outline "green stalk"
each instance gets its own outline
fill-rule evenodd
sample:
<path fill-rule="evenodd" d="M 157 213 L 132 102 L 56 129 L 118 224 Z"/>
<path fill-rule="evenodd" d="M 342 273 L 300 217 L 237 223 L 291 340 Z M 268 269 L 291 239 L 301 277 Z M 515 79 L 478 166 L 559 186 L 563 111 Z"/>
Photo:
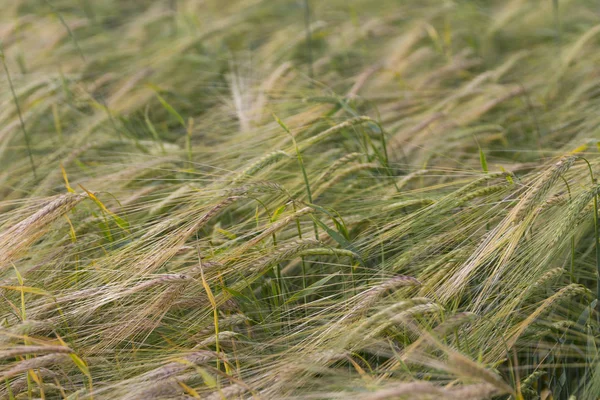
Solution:
<path fill-rule="evenodd" d="M 313 66 L 312 43 L 312 39 L 310 27 L 310 9 L 309 0 L 304 0 L 305 10 L 304 17 L 306 36 L 307 51 L 308 65 L 308 71 L 311 81 L 314 77 Z"/>
<path fill-rule="evenodd" d="M 595 195 L 593 200 L 594 202 L 594 216 L 593 214 L 594 222 L 595 248 L 596 260 L 597 284 L 597 293 L 596 297 L 597 301 L 596 305 L 596 309 L 600 312 L 600 238 L 598 224 L 598 206 L 597 195 Z M 596 185 L 596 180 L 594 176 L 592 167 L 588 160 L 583 157 L 579 157 L 587 163 L 589 170 L 592 184 Z M 596 315 L 600 323 L 600 313 Z"/>
<path fill-rule="evenodd" d="M 188 120 L 188 123 L 186 131 L 186 148 L 189 168 L 191 172 L 194 168 L 193 161 L 192 146 L 191 141 L 194 122 L 194 119 L 190 117 Z"/>
<path fill-rule="evenodd" d="M 313 204 L 312 195 L 308 178 L 299 147 L 298 146 L 295 138 L 289 129 L 277 116 L 273 115 L 275 119 L 278 123 L 290 136 L 292 140 L 297 157 L 298 162 L 302 173 L 306 189 L 309 204 Z M 318 230 L 317 224 L 313 222 L 314 226 L 315 239 L 317 240 L 319 239 Z"/>
<path fill-rule="evenodd" d="M 278 294 L 279 297 L 281 297 L 281 304 L 285 304 L 285 292 L 281 272 L 281 263 L 275 263 L 274 270 L 276 279 Z M 266 213 L 269 218 L 269 220 L 273 222 L 273 217 L 269 211 L 266 205 L 260 200 L 258 198 L 254 199 L 265 209 Z M 276 234 L 274 233 L 272 234 L 273 248 L 276 249 L 277 247 L 277 241 Z"/>
<path fill-rule="evenodd" d="M 598 222 L 598 207 L 597 196 L 594 196 L 594 226 L 595 242 L 595 246 L 597 274 L 597 294 L 596 298 L 599 300 L 596 306 L 597 310 L 600 311 L 600 247 L 599 243 L 600 241 L 599 237 Z"/>
<path fill-rule="evenodd" d="M 76 39 L 72 31 L 62 16 L 54 6 L 47 0 L 45 0 L 46 4 L 48 4 L 52 11 L 59 19 L 61 23 L 66 30 L 74 45 L 81 58 L 85 63 L 87 61 L 86 60 L 85 56 Z"/>
<path fill-rule="evenodd" d="M 16 107 L 20 123 L 21 130 L 22 130 L 26 145 L 29 159 L 31 166 L 34 178 L 37 179 L 37 176 L 32 154 L 29 137 L 27 133 L 22 115 L 21 109 L 15 92 L 13 84 L 8 67 L 6 63 L 4 51 L 0 44 L 0 58 L 2 62 L 7 78 L 15 106 Z"/>
<path fill-rule="evenodd" d="M 171 32 L 172 36 L 176 36 L 177 32 L 177 0 L 170 0 L 169 2 L 169 6 L 171 10 L 172 14 L 171 23 Z"/>
<path fill-rule="evenodd" d="M 571 283 L 575 283 L 576 279 L 575 278 L 574 272 L 575 268 L 575 238 L 573 234 L 571 237 L 570 244 L 571 248 L 570 271 L 570 277 Z M 570 186 L 568 182 L 565 177 L 561 175 L 561 178 L 564 182 L 566 186 L 569 197 L 569 204 L 572 200 Z"/>
<path fill-rule="evenodd" d="M 560 19 L 559 16 L 559 0 L 553 0 L 553 7 L 554 21 L 556 32 L 556 40 L 557 48 L 560 49 L 561 39 Z"/>

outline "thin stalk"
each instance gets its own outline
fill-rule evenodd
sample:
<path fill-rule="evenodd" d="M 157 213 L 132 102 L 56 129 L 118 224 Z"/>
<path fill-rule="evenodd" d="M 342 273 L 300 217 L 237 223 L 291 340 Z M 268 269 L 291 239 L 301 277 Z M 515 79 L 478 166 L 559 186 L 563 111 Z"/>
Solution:
<path fill-rule="evenodd" d="M 311 191 L 309 182 L 305 168 L 303 162 L 301 154 L 296 143 L 295 138 L 294 140 L 294 145 L 296 150 L 298 161 L 302 171 L 304 181 L 306 188 L 308 200 L 311 205 L 313 203 Z M 316 223 L 314 223 L 313 222 L 315 239 L 318 240 L 319 238 L 318 228 Z"/>
<path fill-rule="evenodd" d="M 52 11 L 59 19 L 61 23 L 66 30 L 81 58 L 85 63 L 87 61 L 86 60 L 85 56 L 76 39 L 72 31 L 62 16 L 54 6 L 47 0 L 45 0 L 46 4 L 48 4 Z"/>
<path fill-rule="evenodd" d="M 298 162 L 301 169 L 302 174 L 306 189 L 309 204 L 313 204 L 312 195 L 308 178 L 299 147 L 293 135 L 289 129 L 277 116 L 273 115 L 276 121 L 290 136 L 292 140 L 297 157 Z M 317 240 L 319 239 L 318 228 L 316 222 L 313 223 L 314 227 L 315 239 Z"/>
<path fill-rule="evenodd" d="M 597 274 L 597 294 L 596 298 L 599 299 L 596 307 L 600 312 L 600 244 L 598 224 L 598 207 L 597 196 L 594 196 L 594 226 L 595 242 L 595 246 Z"/>
<path fill-rule="evenodd" d="M 191 141 L 194 122 L 194 119 L 190 117 L 188 120 L 186 139 L 186 147 L 189 169 L 193 171 L 193 158 Z"/>
<path fill-rule="evenodd" d="M 59 113 L 56 104 L 52 104 L 52 110 L 54 122 L 55 129 L 58 136 L 59 140 L 60 143 L 64 143 L 62 130 L 62 126 Z"/>
<path fill-rule="evenodd" d="M 302 289 L 305 290 L 307 286 L 307 282 L 306 277 L 307 276 L 306 267 L 305 257 L 301 255 L 301 265 L 302 285 Z M 302 232 L 300 223 L 298 218 L 296 219 L 296 223 L 298 234 L 299 239 L 302 240 Z M 306 294 L 303 298 L 304 310 L 305 316 L 307 316 L 307 310 L 306 306 L 307 302 L 307 297 Z M 296 205 L 294 201 L 292 201 L 292 205 L 294 213 L 297 211 Z"/>
<path fill-rule="evenodd" d="M 112 114 L 107 104 L 103 95 L 99 95 L 99 102 L 106 113 L 109 120 L 113 129 L 114 129 L 118 136 L 119 140 L 122 140 L 122 138 L 121 132 L 118 128 L 115 122 Z M 137 144 L 137 139 L 136 142 Z"/>
<path fill-rule="evenodd" d="M 559 14 L 559 0 L 553 0 L 553 7 L 554 21 L 556 32 L 556 41 L 557 47 L 560 51 L 561 37 L 560 21 Z"/>
<path fill-rule="evenodd" d="M 541 156 L 543 157 L 544 155 L 542 144 L 542 133 L 537 115 L 534 108 L 530 98 L 524 85 L 520 81 L 518 83 L 522 90 L 523 96 L 525 100 L 528 110 L 532 117 L 535 126 L 536 134 L 537 146 Z"/>
<path fill-rule="evenodd" d="M 26 145 L 29 159 L 31 166 L 34 178 L 37 179 L 37 176 L 35 166 L 33 159 L 29 137 L 25 127 L 24 121 L 22 115 L 21 109 L 16 94 L 7 64 L 5 58 L 4 51 L 2 47 L 0 47 L 0 58 L 2 62 L 7 78 L 15 106 L 17 111 L 20 123 L 21 130 L 22 130 Z"/>
<path fill-rule="evenodd" d="M 312 43 L 312 38 L 310 26 L 310 7 L 309 0 L 304 0 L 304 17 L 306 36 L 307 51 L 308 65 L 308 73 L 311 80 L 312 81 L 314 77 L 313 66 Z"/>
<path fill-rule="evenodd" d="M 594 220 L 595 250 L 596 258 L 597 284 L 597 291 L 596 299 L 598 300 L 596 304 L 596 308 L 599 313 L 597 313 L 598 322 L 600 323 L 600 238 L 598 224 L 598 206 L 597 195 L 595 195 L 593 200 L 594 208 L 594 212 L 593 216 Z M 592 184 L 596 185 L 596 180 L 594 176 L 592 167 L 588 160 L 583 157 L 579 157 L 587 163 L 589 170 Z"/>
<path fill-rule="evenodd" d="M 177 32 L 177 0 L 170 0 L 169 3 L 170 8 L 172 13 L 171 26 L 171 32 L 172 36 L 176 36 Z"/>
<path fill-rule="evenodd" d="M 285 292 L 281 272 L 281 263 L 276 263 L 274 267 L 274 272 L 275 274 L 278 291 L 281 298 L 281 304 L 285 304 Z M 255 199 L 258 203 L 262 205 L 270 221 L 274 223 L 273 218 L 266 205 L 260 199 L 256 198 Z M 276 249 L 277 247 L 277 240 L 275 232 L 273 232 L 272 237 L 273 244 L 273 248 Z"/>
<path fill-rule="evenodd" d="M 384 165 L 385 169 L 385 174 L 393 178 L 392 170 L 389 164 L 389 157 L 387 148 L 387 144 L 384 130 L 381 124 L 377 121 L 373 121 L 373 123 L 379 130 L 381 134 L 381 141 L 382 145 L 383 155 L 379 161 Z M 396 189 L 399 193 L 400 190 L 395 179 L 394 178 L 393 182 Z M 379 153 L 376 151 L 377 155 Z"/>
<path fill-rule="evenodd" d="M 570 273 L 570 277 L 571 283 L 575 283 L 574 266 L 575 262 L 575 236 L 573 235 L 572 234 L 570 242 L 571 248 Z M 571 203 L 572 199 L 570 187 L 567 180 L 561 174 L 561 177 L 564 182 L 566 186 L 569 197 L 569 203 Z"/>

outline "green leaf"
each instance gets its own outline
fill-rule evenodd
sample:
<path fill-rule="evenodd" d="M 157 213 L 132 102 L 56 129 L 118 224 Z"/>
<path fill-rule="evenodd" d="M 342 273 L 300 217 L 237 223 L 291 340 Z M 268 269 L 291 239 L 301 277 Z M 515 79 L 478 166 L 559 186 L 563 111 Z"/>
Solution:
<path fill-rule="evenodd" d="M 339 221 L 335 218 L 332 218 L 333 221 L 339 233 L 343 235 L 345 239 L 349 241 L 350 239 L 348 230 L 343 221 L 344 220 Z"/>
<path fill-rule="evenodd" d="M 231 240 L 232 240 L 236 239 L 237 235 L 227 230 L 221 228 L 217 228 L 216 230 L 217 232 Z"/>
<path fill-rule="evenodd" d="M 511 185 L 514 184 L 514 180 L 512 178 L 508 173 L 506 176 L 506 179 Z M 500 170 L 503 172 L 508 172 L 501 166 L 500 165 Z"/>
<path fill-rule="evenodd" d="M 484 173 L 488 173 L 488 167 L 486 157 L 477 139 L 477 137 L 473 133 L 473 138 L 477 145 L 479 153 L 480 161 L 481 166 Z"/>
<path fill-rule="evenodd" d="M 591 311 L 595 309 L 598 301 L 598 299 L 594 299 L 589 306 L 585 308 L 578 318 L 576 325 L 577 328 L 580 329 L 584 327 L 586 325 L 591 313 Z"/>
<path fill-rule="evenodd" d="M 479 153 L 481 166 L 483 171 L 486 173 L 488 172 L 488 166 L 487 162 L 486 157 L 483 151 L 479 146 L 478 144 L 479 149 Z"/>
<path fill-rule="evenodd" d="M 275 114 L 272 114 L 275 120 L 287 133 L 291 135 L 291 131 L 289 129 L 282 120 L 278 118 Z"/>
<path fill-rule="evenodd" d="M 208 388 L 214 389 L 217 385 L 217 383 L 213 376 L 210 374 L 204 369 L 198 366 L 196 366 L 196 370 L 201 377 L 202 377 L 203 381 Z"/>
<path fill-rule="evenodd" d="M 6 286 L 2 285 L 4 286 L 0 286 L 2 289 L 18 291 L 22 292 L 35 294 L 47 296 L 51 296 L 51 294 L 45 290 L 33 287 L 25 286 Z"/>
<path fill-rule="evenodd" d="M 72 352 L 69 356 L 80 371 L 91 381 L 91 377 L 88 366 L 87 365 L 84 360 L 83 361 L 80 357 L 73 353 Z"/>
<path fill-rule="evenodd" d="M 217 383 L 213 376 L 204 369 L 198 366 L 192 362 L 184 358 L 176 358 L 171 361 L 195 368 L 198 373 L 202 378 L 207 387 L 212 389 L 216 387 Z"/>
<path fill-rule="evenodd" d="M 16 266 L 13 263 L 13 268 L 15 272 L 15 274 L 17 278 L 18 283 L 21 285 L 23 285 L 24 281 L 21 274 L 20 273 Z"/>
<path fill-rule="evenodd" d="M 220 286 L 222 290 L 223 290 L 231 295 L 236 298 L 241 299 L 251 304 L 252 300 L 240 292 L 239 292 L 234 289 L 224 286 Z"/>
<path fill-rule="evenodd" d="M 322 287 L 329 281 L 336 276 L 341 273 L 338 271 L 323 278 L 304 289 L 301 290 L 295 293 L 287 300 L 285 304 L 292 302 L 300 298 L 308 296 L 314 293 Z"/>
<path fill-rule="evenodd" d="M 328 227 L 327 225 L 317 218 L 313 216 L 311 216 L 315 223 L 316 223 L 322 228 L 339 244 L 344 248 L 349 249 L 352 247 L 351 243 L 341 234 L 338 232 Z"/>
<path fill-rule="evenodd" d="M 106 208 L 106 207 L 95 195 L 86 189 L 79 183 L 79 187 L 87 193 L 90 198 L 94 201 L 99 208 L 107 214 L 111 216 L 120 228 L 127 231 L 129 226 L 128 222 Z"/>
<path fill-rule="evenodd" d="M 149 106 L 148 104 L 145 110 L 144 117 L 146 125 L 147 126 L 156 142 L 160 145 L 162 152 L 165 153 L 163 142 L 162 142 L 158 133 L 150 119 L 148 114 Z"/>
<path fill-rule="evenodd" d="M 168 112 L 177 119 L 184 128 L 186 128 L 186 124 L 184 119 L 159 93 L 159 88 L 153 85 L 149 85 L 150 88 L 154 91 L 157 98 L 162 105 L 167 111 Z"/>
<path fill-rule="evenodd" d="M 325 225 L 324 223 L 313 216 L 311 216 L 317 225 L 321 226 L 334 240 L 344 248 L 353 252 L 358 255 L 359 253 L 349 240 L 349 234 L 340 216 L 341 223 L 337 221 L 336 217 L 330 212 L 326 209 L 322 207 L 315 204 L 306 204 L 310 207 L 322 212 L 330 217 L 333 221 L 337 228 L 339 232 L 334 231 Z M 359 258 L 359 262 L 363 265 L 363 260 Z"/>
<path fill-rule="evenodd" d="M 270 222 L 275 222 L 283 212 L 285 210 L 286 206 L 285 204 L 275 210 L 271 218 Z"/>
<path fill-rule="evenodd" d="M 307 206 L 308 206 L 327 215 L 333 219 L 335 217 L 330 211 L 325 208 L 315 204 L 307 204 Z"/>

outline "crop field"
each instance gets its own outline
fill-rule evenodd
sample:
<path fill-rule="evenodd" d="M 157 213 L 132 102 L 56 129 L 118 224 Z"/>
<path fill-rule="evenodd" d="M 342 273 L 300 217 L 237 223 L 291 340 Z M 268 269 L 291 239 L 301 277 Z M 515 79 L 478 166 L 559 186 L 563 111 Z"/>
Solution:
<path fill-rule="evenodd" d="M 600 3 L 585 0 L 0 0 L 0 399 L 190 399 L 337 400 L 436 399 L 592 400 L 600 398 L 600 249 L 598 211 L 600 163 Z"/>

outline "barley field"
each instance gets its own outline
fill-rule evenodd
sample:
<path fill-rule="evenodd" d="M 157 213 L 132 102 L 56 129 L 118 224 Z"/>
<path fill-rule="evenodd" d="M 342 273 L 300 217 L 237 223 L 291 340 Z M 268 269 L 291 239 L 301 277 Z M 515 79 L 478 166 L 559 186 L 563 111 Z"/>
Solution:
<path fill-rule="evenodd" d="M 259 399 L 334 400 L 437 399 L 591 400 L 600 398 L 600 250 L 598 212 L 600 159 L 600 3 L 585 0 L 0 0 L 0 399 Z"/>

